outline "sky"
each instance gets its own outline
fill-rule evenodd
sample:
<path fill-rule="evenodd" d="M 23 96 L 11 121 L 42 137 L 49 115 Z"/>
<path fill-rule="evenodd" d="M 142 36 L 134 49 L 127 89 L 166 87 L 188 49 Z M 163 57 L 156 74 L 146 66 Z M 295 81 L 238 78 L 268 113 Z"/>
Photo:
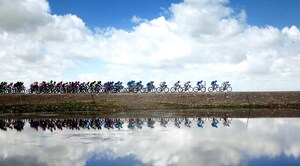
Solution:
<path fill-rule="evenodd" d="M 194 84 L 199 80 L 205 80 L 207 88 L 212 80 L 225 81 L 230 81 L 234 91 L 300 91 L 300 85 L 300 29 L 300 0 L 273 1 L 249 0 L 147 0 L 143 1 L 133 0 L 124 1 L 118 0 L 89 1 L 77 0 L 0 0 L 0 71 L 0 81 L 24 81 L 28 86 L 31 82 L 44 80 L 71 81 L 90 81 L 94 80 L 109 81 L 117 81 L 142 80 L 144 84 L 152 79 L 157 86 L 162 81 L 166 81 L 169 86 L 179 79 L 181 82 L 190 81 Z"/>

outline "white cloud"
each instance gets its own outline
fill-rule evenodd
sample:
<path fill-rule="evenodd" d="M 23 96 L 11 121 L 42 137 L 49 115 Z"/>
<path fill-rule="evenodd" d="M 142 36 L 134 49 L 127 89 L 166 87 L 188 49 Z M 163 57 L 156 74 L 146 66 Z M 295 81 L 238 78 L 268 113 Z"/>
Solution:
<path fill-rule="evenodd" d="M 131 19 L 132 22 L 135 23 L 147 22 L 149 20 L 145 19 L 144 19 L 140 17 L 134 15 Z"/>
<path fill-rule="evenodd" d="M 29 82 L 53 79 L 58 80 L 74 80 L 81 79 L 83 74 L 95 79 L 103 78 L 109 80 L 118 80 L 127 81 L 132 79 L 148 81 L 153 80 L 157 82 L 165 80 L 170 84 L 177 80 L 190 80 L 194 82 L 201 79 L 208 80 L 231 81 L 235 90 L 299 90 L 300 86 L 295 86 L 291 82 L 300 82 L 298 76 L 300 72 L 299 64 L 300 48 L 300 32 L 296 26 L 286 27 L 281 30 L 272 26 L 262 27 L 251 26 L 247 24 L 247 11 L 243 10 L 239 12 L 233 11 L 227 4 L 228 0 L 207 0 L 201 1 L 189 0 L 176 4 L 172 4 L 169 10 L 171 17 L 167 19 L 163 16 L 150 20 L 146 20 L 134 15 L 131 20 L 137 24 L 129 31 L 110 27 L 103 29 L 97 28 L 96 32 L 91 31 L 80 18 L 72 14 L 62 15 L 52 15 L 47 0 L 1 0 L 0 5 L 0 61 L 1 79 L 8 81 L 22 80 Z M 91 60 L 101 61 L 98 66 L 103 70 L 88 73 L 84 70 Z M 76 69 L 72 76 L 66 77 L 66 70 Z M 260 81 L 259 83 L 248 83 L 249 80 Z M 98 64 L 93 64 L 94 69 Z"/>
<path fill-rule="evenodd" d="M 21 33 L 25 31 L 35 31 L 39 26 L 43 26 L 49 22 L 51 18 L 48 12 L 50 11 L 49 6 L 47 2 L 38 0 L 21 0 L 23 1 L 15 0 L 1 0 L 0 5 L 0 30 L 3 30 L 11 32 L 17 32 Z"/>

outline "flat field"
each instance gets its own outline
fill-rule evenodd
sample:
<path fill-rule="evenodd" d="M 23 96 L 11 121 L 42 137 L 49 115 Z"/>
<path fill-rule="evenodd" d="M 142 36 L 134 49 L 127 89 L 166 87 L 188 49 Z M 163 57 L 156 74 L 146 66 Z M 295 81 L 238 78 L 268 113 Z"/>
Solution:
<path fill-rule="evenodd" d="M 177 116 L 220 116 L 243 117 L 300 117 L 300 92 L 233 92 L 229 93 L 134 93 L 102 94 L 6 94 L 0 95 L 0 110 L 1 116 L 28 115 L 28 116 L 49 115 L 61 115 L 72 116 L 76 115 L 93 116 L 109 116 L 118 117 L 133 116 L 137 117 L 144 116 L 149 116 L 153 117 L 160 116 L 170 117 Z"/>

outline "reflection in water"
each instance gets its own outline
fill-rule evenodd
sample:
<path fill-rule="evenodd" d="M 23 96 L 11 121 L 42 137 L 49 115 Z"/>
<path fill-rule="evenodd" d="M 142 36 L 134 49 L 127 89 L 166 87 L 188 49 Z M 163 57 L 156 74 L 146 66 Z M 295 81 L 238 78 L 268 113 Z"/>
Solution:
<path fill-rule="evenodd" d="M 205 121 L 209 121 L 212 127 L 218 128 L 219 121 L 225 126 L 229 127 L 232 120 L 232 118 L 228 119 L 229 118 L 154 118 L 156 119 L 150 118 L 116 118 L 114 119 L 110 118 L 102 119 L 99 118 L 95 119 L 44 119 L 34 120 L 32 119 L 28 120 L 0 119 L 0 129 L 7 132 L 7 129 L 14 129 L 18 131 L 23 131 L 24 127 L 27 122 L 29 123 L 31 128 L 33 128 L 37 131 L 40 129 L 44 131 L 49 129 L 52 133 L 55 130 L 59 130 L 68 129 L 73 130 L 88 129 L 88 130 L 92 129 L 99 130 L 103 127 L 107 129 L 113 129 L 115 128 L 120 130 L 123 126 L 124 123 L 128 123 L 127 127 L 130 129 L 142 129 L 145 121 L 147 123 L 147 127 L 154 128 L 155 122 L 159 122 L 162 127 L 166 128 L 169 121 L 171 121 L 178 128 L 180 128 L 182 123 L 187 127 L 192 127 L 192 121 L 195 121 L 198 127 L 203 128 Z"/>
<path fill-rule="evenodd" d="M 247 119 L 215 118 L 208 118 L 198 117 L 196 118 L 124 118 L 116 119 L 112 118 L 102 119 L 98 118 L 92 119 L 51 119 L 29 120 L 16 120 L 8 119 L 0 121 L 0 165 L 107 165 L 110 163 L 117 165 L 123 164 L 128 165 L 255 165 L 261 163 L 261 165 L 274 165 L 274 162 L 280 165 L 288 163 L 296 165 L 300 165 L 300 121 L 296 118 L 266 118 L 250 119 L 247 124 Z"/>

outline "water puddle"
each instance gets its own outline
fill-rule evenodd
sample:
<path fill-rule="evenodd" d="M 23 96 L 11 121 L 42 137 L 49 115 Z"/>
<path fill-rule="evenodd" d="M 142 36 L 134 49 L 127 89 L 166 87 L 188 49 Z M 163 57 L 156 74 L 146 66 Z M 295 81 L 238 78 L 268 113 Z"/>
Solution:
<path fill-rule="evenodd" d="M 198 165 L 300 165 L 300 118 L 201 118 L 196 118 L 135 118 L 107 119 L 20 119 L 16 120 L 10 119 L 4 119 L 0 120 L 0 165 Z"/>

